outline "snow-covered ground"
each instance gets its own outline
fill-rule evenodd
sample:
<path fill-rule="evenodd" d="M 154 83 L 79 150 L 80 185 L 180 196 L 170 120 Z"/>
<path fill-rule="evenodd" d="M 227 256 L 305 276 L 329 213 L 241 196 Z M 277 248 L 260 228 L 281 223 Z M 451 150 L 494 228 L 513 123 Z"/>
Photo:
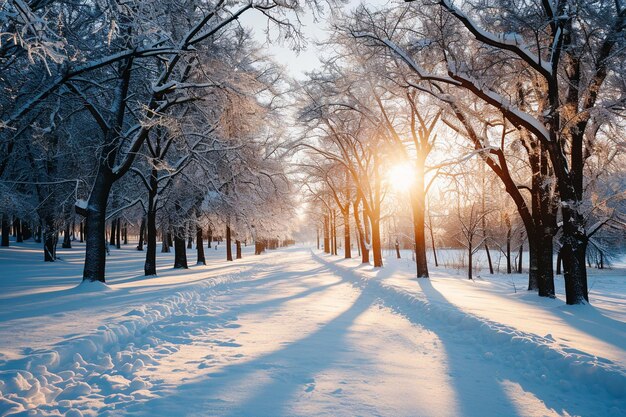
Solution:
<path fill-rule="evenodd" d="M 0 249 L 0 417 L 4 415 L 290 416 L 626 416 L 626 268 L 590 272 L 592 306 L 565 306 L 562 300 L 543 300 L 525 291 L 524 275 L 488 275 L 483 272 L 474 282 L 465 279 L 462 271 L 435 269 L 430 280 L 413 280 L 413 262 L 389 258 L 381 270 L 298 246 L 255 256 L 246 247 L 243 259 L 226 263 L 222 246 L 208 251 L 208 266 L 193 266 L 188 270 L 172 270 L 172 254 L 159 254 L 159 277 L 142 276 L 143 254 L 130 245 L 120 250 L 112 249 L 107 265 L 108 284 L 79 285 L 82 268 L 82 246 L 59 251 L 62 261 L 44 265 L 40 248 L 30 242 Z M 195 252 L 189 251 L 190 265 L 195 261 Z M 557 278 L 557 290 L 562 293 L 562 280 Z"/>

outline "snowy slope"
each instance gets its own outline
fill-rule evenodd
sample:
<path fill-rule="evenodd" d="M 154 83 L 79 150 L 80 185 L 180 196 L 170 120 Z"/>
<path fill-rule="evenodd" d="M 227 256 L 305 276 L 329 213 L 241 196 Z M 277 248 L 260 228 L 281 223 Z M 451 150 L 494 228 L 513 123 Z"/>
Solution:
<path fill-rule="evenodd" d="M 411 279 L 411 261 L 387 259 L 385 268 L 377 269 L 296 247 L 254 256 L 244 250 L 244 259 L 227 264 L 222 249 L 208 251 L 209 264 L 184 271 L 171 269 L 172 254 L 159 254 L 159 277 L 142 277 L 142 254 L 129 247 L 112 251 L 108 264 L 108 285 L 94 284 L 80 285 L 81 248 L 60 251 L 62 261 L 44 266 L 38 249 L 30 242 L 0 251 L 0 415 L 94 415 L 321 416 L 525 416 L 552 415 L 619 416 L 626 414 L 626 369 L 624 325 L 626 284 L 623 269 L 594 276 L 594 306 L 568 307 L 558 300 L 541 300 L 521 290 L 524 277 L 514 277 L 516 293 L 510 277 L 486 277 L 473 283 L 450 271 L 437 270 L 430 281 Z M 196 257 L 189 251 L 191 264 Z"/>

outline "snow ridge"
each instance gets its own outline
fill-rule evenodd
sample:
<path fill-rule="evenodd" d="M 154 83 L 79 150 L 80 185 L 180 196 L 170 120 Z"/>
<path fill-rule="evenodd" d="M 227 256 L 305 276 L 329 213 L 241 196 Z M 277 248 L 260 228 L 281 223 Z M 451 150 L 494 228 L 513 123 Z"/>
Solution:
<path fill-rule="evenodd" d="M 166 333 L 166 321 L 187 320 L 201 314 L 215 317 L 208 302 L 216 286 L 232 282 L 241 272 L 214 279 L 208 279 L 192 285 L 186 290 L 177 292 L 157 302 L 140 306 L 123 314 L 123 319 L 115 323 L 99 326 L 94 333 L 63 342 L 51 350 L 26 352 L 26 358 L 8 362 L 0 373 L 0 416 L 9 416 L 37 408 L 38 415 L 58 415 L 65 410 L 67 416 L 107 415 L 105 404 L 109 404 L 113 413 L 116 402 L 141 401 L 154 396 L 147 390 L 153 385 L 139 373 L 144 367 L 156 364 L 159 357 L 172 353 L 173 346 L 162 347 L 164 340 L 188 337 L 194 330 L 192 326 L 173 326 L 175 334 Z"/>

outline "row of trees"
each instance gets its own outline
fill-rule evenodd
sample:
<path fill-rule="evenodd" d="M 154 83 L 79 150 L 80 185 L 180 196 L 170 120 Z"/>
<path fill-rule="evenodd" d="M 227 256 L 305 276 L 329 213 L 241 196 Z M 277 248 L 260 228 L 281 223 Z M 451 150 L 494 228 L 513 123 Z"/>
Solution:
<path fill-rule="evenodd" d="M 443 199 L 459 199 L 456 211 L 465 211 L 464 240 L 470 254 L 486 242 L 485 225 L 489 218 L 484 206 L 484 193 L 469 193 L 473 183 L 484 181 L 486 169 L 500 183 L 492 192 L 501 191 L 514 206 L 530 250 L 529 290 L 536 290 L 540 296 L 554 297 L 553 255 L 557 251 L 563 266 L 567 304 L 588 302 L 586 264 L 588 248 L 602 248 L 602 235 L 612 228 L 624 231 L 624 69 L 626 9 L 620 1 L 579 2 L 572 0 L 548 0 L 520 3 L 501 0 L 465 2 L 460 6 L 447 0 L 433 1 L 423 0 L 376 9 L 363 6 L 334 20 L 331 54 L 327 58 L 323 71 L 311 75 L 304 88 L 300 118 L 306 126 L 303 164 L 313 197 L 325 213 L 323 224 L 334 224 L 335 211 L 341 212 L 347 229 L 348 210 L 353 209 L 360 248 L 373 250 L 374 266 L 382 266 L 380 243 L 381 204 L 385 195 L 385 173 L 398 164 L 411 164 L 414 180 L 409 190 L 418 277 L 427 277 L 426 246 L 426 196 L 433 184 L 459 183 L 459 163 L 467 167 L 470 159 L 482 160 L 483 166 L 464 171 L 463 193 L 443 194 Z"/>
<path fill-rule="evenodd" d="M 303 9 L 298 2 L 197 0 L 157 1 L 121 1 L 9 0 L 0 7 L 0 190 L 4 239 L 8 222 L 15 218 L 42 230 L 46 260 L 53 260 L 57 234 L 75 221 L 84 226 L 86 252 L 83 280 L 105 282 L 106 226 L 109 222 L 119 228 L 121 217 L 141 236 L 145 235 L 146 255 L 145 274 L 155 274 L 157 230 L 172 234 L 175 249 L 183 248 L 189 229 L 205 230 L 210 226 L 236 230 L 238 235 L 260 239 L 288 233 L 287 226 L 280 222 L 292 208 L 285 164 L 286 138 L 274 115 L 284 106 L 283 94 L 289 88 L 281 69 L 264 54 L 237 21 L 244 13 L 256 13 L 269 22 L 279 37 L 298 43 L 300 31 L 292 18 Z M 185 267 L 187 263 L 177 257 L 176 265 Z"/>

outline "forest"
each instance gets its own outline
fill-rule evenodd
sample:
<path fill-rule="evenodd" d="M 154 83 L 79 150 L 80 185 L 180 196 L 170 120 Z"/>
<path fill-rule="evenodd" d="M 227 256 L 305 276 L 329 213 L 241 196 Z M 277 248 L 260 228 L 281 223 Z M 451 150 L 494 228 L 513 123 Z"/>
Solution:
<path fill-rule="evenodd" d="M 485 349 L 476 370 L 503 349 L 494 333 L 529 343 L 508 353 L 514 358 L 531 351 L 510 377 L 526 394 L 510 394 L 498 370 L 482 373 L 482 389 L 504 390 L 493 415 L 622 415 L 626 410 L 626 302 L 626 4 L 621 0 L 382 0 L 365 2 L 333 0 L 4 0 L 0 1 L 0 339 L 0 415 L 122 415 L 143 412 L 150 415 L 488 415 L 462 382 L 434 397 L 457 408 L 446 409 L 396 400 L 379 393 L 390 409 L 357 396 L 340 403 L 342 389 L 317 400 L 316 377 L 292 380 L 266 370 L 272 383 L 234 399 L 223 395 L 209 400 L 227 403 L 195 409 L 187 403 L 197 390 L 217 391 L 210 377 L 196 388 L 173 382 L 156 348 L 178 343 L 234 349 L 238 316 L 263 315 L 273 329 L 291 329 L 297 335 L 308 319 L 289 309 L 290 325 L 252 308 L 270 295 L 294 299 L 299 283 L 313 293 L 330 291 L 336 278 L 343 289 L 304 308 L 331 329 L 312 345 L 296 340 L 291 355 L 321 355 L 328 343 L 354 330 L 347 324 L 372 313 L 369 324 L 410 322 L 440 336 L 438 343 L 451 343 L 449 368 L 465 348 L 442 328 L 449 321 Z M 234 332 L 223 345 L 202 337 L 206 314 Z M 189 344 L 166 332 L 179 314 L 191 317 L 182 324 Z M 106 371 L 127 380 L 126 392 L 100 380 Z M 528 380 L 525 367 L 554 358 L 559 360 Z M 525 411 L 504 399 L 530 396 L 539 404 Z M 596 385 L 576 401 L 570 384 Z M 69 332 L 70 312 L 91 318 Z M 118 311 L 127 311 L 134 328 L 121 331 Z M 266 329 L 250 317 L 255 344 Z M 347 308 L 334 321 L 323 314 L 338 305 Z M 309 68 L 295 71 L 296 61 L 315 55 Z M 304 384 L 306 396 L 291 404 L 297 384 Z M 260 373 L 266 365 L 252 362 L 244 373 Z M 234 385 L 241 383 L 225 364 L 224 373 Z M 368 381 L 358 394 L 365 397 L 376 383 Z M 313 360 L 305 374 L 326 369 Z M 371 310 L 378 302 L 385 309 L 378 318 Z M 548 388 L 551 371 L 558 374 L 557 384 Z M 284 366 L 299 375 L 299 361 Z M 405 385 L 393 373 L 390 387 Z M 161 396 L 169 389 L 179 390 L 179 397 Z M 74 336 L 95 346 L 73 345 Z M 337 360 L 330 355 L 317 358 L 324 364 Z M 148 375 L 149 362 L 161 377 Z M 238 312 L 223 317 L 231 303 Z M 345 285 L 362 294 L 354 299 Z M 405 364 L 412 354 L 397 353 Z M 49 323 L 56 312 L 66 318 Z M 592 409 L 601 400 L 607 408 Z M 23 320 L 39 317 L 38 325 Z"/>

